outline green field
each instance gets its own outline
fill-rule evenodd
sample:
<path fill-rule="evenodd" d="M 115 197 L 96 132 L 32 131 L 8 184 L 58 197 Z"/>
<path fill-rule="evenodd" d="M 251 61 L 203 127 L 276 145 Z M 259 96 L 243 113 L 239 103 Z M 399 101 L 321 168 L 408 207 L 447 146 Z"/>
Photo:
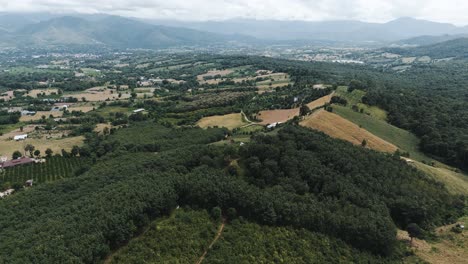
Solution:
<path fill-rule="evenodd" d="M 28 179 L 33 179 L 35 183 L 39 183 L 55 181 L 57 180 L 74 176 L 75 171 L 87 163 L 88 161 L 82 158 L 73 158 L 51 157 L 44 163 L 19 166 L 5 169 L 3 173 L 0 173 L 0 185 L 7 183 L 19 183 L 24 184 Z"/>
<path fill-rule="evenodd" d="M 433 161 L 431 159 L 419 151 L 419 139 L 413 134 L 405 130 L 401 129 L 389 124 L 386 122 L 372 117 L 368 115 L 356 112 L 349 108 L 337 105 L 333 105 L 334 112 L 344 118 L 360 126 L 375 135 L 395 145 L 403 151 L 410 153 L 410 158 L 422 161 Z"/>

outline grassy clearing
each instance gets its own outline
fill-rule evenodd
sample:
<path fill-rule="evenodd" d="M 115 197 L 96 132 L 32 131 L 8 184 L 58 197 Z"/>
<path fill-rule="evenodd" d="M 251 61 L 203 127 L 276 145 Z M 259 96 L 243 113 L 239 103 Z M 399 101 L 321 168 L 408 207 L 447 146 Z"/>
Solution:
<path fill-rule="evenodd" d="M 245 122 L 241 114 L 239 113 L 234 113 L 232 114 L 213 116 L 203 118 L 197 122 L 197 125 L 203 128 L 212 127 L 225 127 L 231 130 L 235 128 L 238 128 L 249 123 Z"/>
<path fill-rule="evenodd" d="M 456 224 L 450 224 L 452 225 L 443 226 L 436 229 L 437 240 L 428 242 L 428 241 L 417 239 L 413 239 L 411 246 L 417 256 L 428 263 L 447 264 L 463 264 L 467 263 L 468 255 L 468 236 L 466 230 L 461 233 L 452 232 L 451 229 Z M 405 241 L 410 245 L 410 239 L 407 232 L 399 230 L 399 239 Z M 468 222 L 468 215 L 459 219 L 458 223 L 466 225 Z"/>
<path fill-rule="evenodd" d="M 108 118 L 114 115 L 116 114 L 114 113 L 130 113 L 132 109 L 126 108 L 127 107 L 113 106 L 105 106 L 107 107 L 100 108 L 95 110 L 93 113 L 96 113 L 104 117 L 104 118 Z"/>
<path fill-rule="evenodd" d="M 413 165 L 420 170 L 434 179 L 443 182 L 447 188 L 451 193 L 456 194 L 468 195 L 468 176 L 461 173 L 456 172 L 447 168 L 435 167 L 425 164 L 418 162 L 414 162 Z"/>
<path fill-rule="evenodd" d="M 341 97 L 347 100 L 348 102 L 348 106 L 350 107 L 354 105 L 355 105 L 360 109 L 366 114 L 381 120 L 387 120 L 387 112 L 380 108 L 375 106 L 369 106 L 365 104 L 361 103 L 363 97 L 365 96 L 366 92 L 361 90 L 355 90 L 350 93 L 347 91 L 348 87 L 346 86 L 339 86 L 336 91 L 336 95 Z"/>
<path fill-rule="evenodd" d="M 393 153 L 397 150 L 396 146 L 376 136 L 355 124 L 337 115 L 324 110 L 319 110 L 301 122 L 301 125 L 321 131 L 329 135 L 329 136 L 347 141 L 355 145 L 361 145 L 364 140 L 368 141 L 366 147 L 382 152 Z"/>
<path fill-rule="evenodd" d="M 24 145 L 29 144 L 34 145 L 36 150 L 40 150 L 43 155 L 48 147 L 55 153 L 60 154 L 62 149 L 69 151 L 71 150 L 73 146 L 80 146 L 83 144 L 84 138 L 82 135 L 77 137 L 68 137 L 56 139 L 36 138 L 28 138 L 24 141 L 4 140 L 0 141 L 1 151 L 0 155 L 6 156 L 10 158 L 12 157 L 13 152 L 18 151 L 24 152 Z"/>

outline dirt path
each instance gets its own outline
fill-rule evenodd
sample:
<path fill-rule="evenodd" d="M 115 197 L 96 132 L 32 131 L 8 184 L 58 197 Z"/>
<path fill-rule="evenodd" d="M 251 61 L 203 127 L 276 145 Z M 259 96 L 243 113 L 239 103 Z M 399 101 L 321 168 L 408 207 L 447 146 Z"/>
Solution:
<path fill-rule="evenodd" d="M 209 250 L 210 250 L 220 237 L 224 229 L 226 220 L 224 218 L 221 224 L 215 237 L 209 246 L 204 252 L 203 254 L 196 263 L 197 264 L 201 264 L 205 258 L 205 257 Z"/>

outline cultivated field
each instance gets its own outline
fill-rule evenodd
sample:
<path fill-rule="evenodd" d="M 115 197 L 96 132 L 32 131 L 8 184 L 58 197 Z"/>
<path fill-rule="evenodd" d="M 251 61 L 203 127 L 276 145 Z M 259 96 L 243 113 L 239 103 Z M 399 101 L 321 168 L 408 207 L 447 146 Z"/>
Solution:
<path fill-rule="evenodd" d="M 248 123 L 244 121 L 242 115 L 239 113 L 235 113 L 231 114 L 217 116 L 213 116 L 202 118 L 199 122 L 198 120 L 197 125 L 203 128 L 212 127 L 225 127 L 232 130 L 232 129 L 241 127 L 242 126 L 248 124 Z"/>
<path fill-rule="evenodd" d="M 259 124 L 266 125 L 279 122 L 283 123 L 299 115 L 299 108 L 295 108 L 291 109 L 284 109 L 270 110 L 260 111 L 257 117 L 262 120 Z M 306 105 L 312 110 L 316 108 L 324 106 L 327 103 L 329 103 L 333 95 L 333 92 L 332 94 L 325 96 L 313 101 Z"/>
<path fill-rule="evenodd" d="M 299 115 L 299 108 L 296 108 L 292 109 L 284 109 L 270 110 L 260 111 L 257 116 L 258 118 L 262 120 L 259 124 L 266 125 L 267 125 L 279 122 L 283 123 L 288 121 L 289 120 L 294 118 L 294 117 Z"/>
<path fill-rule="evenodd" d="M 198 74 L 197 79 L 200 84 L 216 84 L 220 82 L 222 80 L 218 79 L 215 79 L 205 80 L 204 77 L 213 77 L 218 75 L 223 76 L 229 75 L 230 74 L 234 72 L 235 71 L 230 69 L 227 69 L 223 70 L 211 70 L 204 74 L 199 75 Z"/>
<path fill-rule="evenodd" d="M 80 158 L 51 157 L 46 159 L 45 163 L 32 164 L 7 168 L 4 173 L 0 173 L 0 185 L 7 182 L 12 183 L 19 183 L 24 184 L 28 180 L 33 179 L 34 184 L 45 182 L 49 182 L 73 176 L 75 170 L 87 162 L 87 160 Z"/>
<path fill-rule="evenodd" d="M 314 113 L 301 122 L 301 125 L 321 131 L 332 137 L 348 141 L 356 145 L 360 145 L 365 139 L 367 142 L 367 147 L 382 152 L 394 153 L 398 148 L 394 145 L 372 134 L 366 130 L 351 122 L 337 115 L 324 110 L 319 110 Z"/>
<path fill-rule="evenodd" d="M 120 99 L 119 96 L 119 91 L 118 93 L 116 89 L 110 89 L 106 87 L 96 87 L 88 89 L 81 93 L 73 93 L 64 95 L 64 97 L 72 97 L 77 99 L 81 101 L 83 97 L 87 101 L 95 102 L 99 102 L 108 100 L 112 101 L 117 100 L 121 100 L 128 99 L 131 97 L 130 92 L 126 92 L 122 93 Z"/>
<path fill-rule="evenodd" d="M 330 101 L 334 94 L 334 92 L 329 95 L 322 97 L 316 100 L 311 102 L 308 104 L 307 105 L 311 111 L 312 110 L 321 107 L 330 102 Z"/>

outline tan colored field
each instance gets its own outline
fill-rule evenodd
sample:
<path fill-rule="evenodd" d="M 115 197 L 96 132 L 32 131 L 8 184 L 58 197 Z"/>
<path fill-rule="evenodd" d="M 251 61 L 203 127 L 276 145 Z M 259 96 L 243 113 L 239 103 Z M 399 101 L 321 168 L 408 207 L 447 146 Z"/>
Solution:
<path fill-rule="evenodd" d="M 36 125 L 28 125 L 23 127 L 23 131 L 22 132 L 19 128 L 4 134 L 0 136 L 0 142 L 4 141 L 8 139 L 12 138 L 17 135 L 20 135 L 29 133 L 35 130 Z M 1 142 L 0 144 L 0 150 L 1 148 Z"/>
<path fill-rule="evenodd" d="M 8 101 L 15 98 L 14 93 L 13 91 L 6 91 L 8 92 L 0 93 L 1 94 L 0 96 L 0 100 L 3 99 L 4 101 Z"/>
<path fill-rule="evenodd" d="M 306 105 L 312 110 L 315 109 L 319 107 L 321 107 L 330 102 L 332 97 L 334 96 L 334 92 L 331 93 L 331 94 L 320 98 Z"/>
<path fill-rule="evenodd" d="M 468 246 L 468 236 L 466 230 L 459 234 L 452 232 L 451 229 L 455 224 L 450 224 L 452 225 L 443 226 L 436 229 L 436 234 L 439 239 L 435 242 L 427 242 L 427 241 L 414 238 L 412 244 L 410 241 L 410 237 L 406 231 L 398 230 L 397 238 L 402 241 L 406 241 L 414 251 L 418 257 L 429 263 L 446 264 L 463 264 L 467 263 L 468 255 L 468 250 L 466 250 Z M 464 224 L 466 226 L 468 220 L 468 216 L 463 218 L 459 219 L 458 223 Z"/>
<path fill-rule="evenodd" d="M 72 106 L 68 108 L 70 109 L 68 109 L 70 112 L 75 111 L 81 111 L 85 113 L 92 111 L 97 107 L 90 105 L 78 105 L 76 106 Z"/>
<path fill-rule="evenodd" d="M 97 124 L 94 130 L 95 132 L 102 133 L 106 127 L 109 129 L 113 128 L 115 126 L 113 126 L 109 123 L 99 123 L 101 124 Z"/>
<path fill-rule="evenodd" d="M 20 121 L 23 122 L 36 121 L 42 119 L 42 116 L 44 116 L 48 119 L 51 114 L 54 117 L 61 117 L 63 116 L 63 112 L 61 111 L 39 111 L 33 116 L 28 116 L 30 115 L 25 116 L 21 116 Z"/>
<path fill-rule="evenodd" d="M 366 130 L 361 128 L 357 125 L 337 115 L 324 110 L 318 110 L 300 123 L 302 126 L 312 128 L 323 132 L 332 137 L 344 140 L 360 146 L 364 139 L 367 141 L 367 147 L 382 152 L 394 153 L 398 148 L 394 145 L 372 134 Z"/>
<path fill-rule="evenodd" d="M 282 109 L 272 110 L 260 111 L 257 117 L 262 120 L 259 124 L 266 125 L 271 124 L 279 122 L 283 123 L 288 121 L 289 120 L 294 118 L 294 117 L 299 115 L 299 108 L 295 108 L 293 109 Z"/>
<path fill-rule="evenodd" d="M 0 155 L 4 155 L 11 159 L 13 152 L 18 151 L 24 152 L 24 146 L 27 144 L 32 144 L 36 149 L 40 150 L 43 155 L 48 147 L 53 150 L 55 154 L 58 153 L 60 154 L 62 149 L 70 151 L 74 145 L 81 146 L 83 143 L 84 139 L 83 135 L 78 137 L 69 137 L 57 139 L 47 139 L 44 137 L 40 139 L 34 138 L 29 138 L 23 141 L 5 140 L 1 140 L 0 143 L 1 148 L 0 151 Z"/>
<path fill-rule="evenodd" d="M 68 94 L 64 96 L 67 97 L 71 97 L 76 98 L 81 101 L 83 97 L 84 98 L 88 101 L 94 102 L 105 101 L 108 99 L 110 100 L 127 99 L 131 97 L 130 92 L 126 92 L 121 94 L 123 95 L 119 98 L 118 96 L 119 92 L 118 92 L 114 89 L 109 89 L 105 87 L 95 87 L 86 90 L 82 93 L 78 93 Z"/>
<path fill-rule="evenodd" d="M 260 111 L 257 117 L 262 120 L 259 124 L 266 125 L 275 123 L 279 122 L 283 123 L 299 115 L 299 108 L 295 108 L 293 109 L 284 109 L 270 110 Z M 311 110 L 323 106 L 331 100 L 333 93 L 332 94 L 322 97 L 309 103 L 308 106 Z"/>
<path fill-rule="evenodd" d="M 47 96 L 52 94 L 53 93 L 57 94 L 58 93 L 58 89 L 34 89 L 28 92 L 30 93 L 26 94 L 25 95 L 25 96 L 29 96 L 35 98 L 37 98 L 38 94 L 46 93 L 44 94 L 47 95 Z"/>
<path fill-rule="evenodd" d="M 212 116 L 203 118 L 197 122 L 197 125 L 203 128 L 218 126 L 219 127 L 225 127 L 232 130 L 232 129 L 240 127 L 247 124 L 243 119 L 241 114 L 239 113 L 233 113 L 235 114 L 230 114 L 218 116 Z"/>

